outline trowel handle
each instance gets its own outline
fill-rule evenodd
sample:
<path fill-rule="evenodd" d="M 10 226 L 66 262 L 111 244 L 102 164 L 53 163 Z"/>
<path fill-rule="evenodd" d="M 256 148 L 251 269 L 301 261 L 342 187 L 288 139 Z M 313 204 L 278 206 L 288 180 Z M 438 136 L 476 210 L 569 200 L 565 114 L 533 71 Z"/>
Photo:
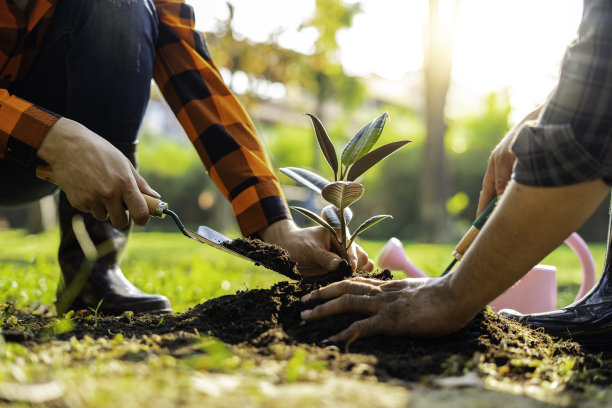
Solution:
<path fill-rule="evenodd" d="M 166 215 L 163 210 L 168 208 L 168 204 L 161 200 L 145 194 L 143 193 L 142 195 L 146 202 L 151 216 L 162 218 Z M 55 184 L 55 180 L 50 166 L 46 165 L 38 165 L 36 169 L 36 176 L 39 178 Z"/>
<path fill-rule="evenodd" d="M 168 208 L 168 204 L 161 200 L 145 194 L 142 194 L 146 202 L 149 210 L 149 215 L 160 218 L 166 217 L 165 216 L 164 210 Z"/>
<path fill-rule="evenodd" d="M 38 165 L 36 168 L 36 176 L 41 179 L 52 183 L 56 184 L 51 168 L 49 165 Z"/>
<path fill-rule="evenodd" d="M 496 195 L 494 198 L 483 211 L 480 215 L 472 224 L 472 225 L 457 245 L 455 249 L 452 254 L 455 259 L 460 260 L 467 250 L 471 245 L 482 228 L 496 205 L 498 198 Z"/>

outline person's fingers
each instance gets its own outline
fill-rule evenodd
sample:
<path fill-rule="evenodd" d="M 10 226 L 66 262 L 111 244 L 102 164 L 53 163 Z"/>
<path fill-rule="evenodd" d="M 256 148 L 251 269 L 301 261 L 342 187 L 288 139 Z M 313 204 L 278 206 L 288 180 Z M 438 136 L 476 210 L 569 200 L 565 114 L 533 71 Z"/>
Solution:
<path fill-rule="evenodd" d="M 307 309 L 301 312 L 301 318 L 308 321 L 320 319 L 327 316 L 342 313 L 349 313 L 376 314 L 380 306 L 380 302 L 376 296 L 349 294 L 346 293 L 329 301 L 319 305 L 312 309 Z M 379 288 L 373 288 L 377 290 Z"/>
<path fill-rule="evenodd" d="M 338 342 L 343 342 L 352 341 L 360 338 L 372 336 L 382 333 L 382 327 L 378 314 L 364 319 L 353 322 L 348 328 L 337 334 L 329 338 L 328 340 Z"/>
<path fill-rule="evenodd" d="M 124 203 L 128 210 L 136 225 L 142 226 L 147 224 L 150 216 L 148 207 L 142 195 L 138 190 L 134 189 L 125 193 L 122 198 Z M 111 213 L 111 220 L 113 219 Z"/>
<path fill-rule="evenodd" d="M 355 243 L 348 248 L 347 252 L 348 258 L 348 262 L 350 266 L 352 271 L 353 271 L 357 270 L 358 266 L 358 256 L 356 247 Z"/>
<path fill-rule="evenodd" d="M 314 299 L 324 299 L 336 297 L 346 294 L 363 295 L 367 295 L 371 296 L 380 292 L 380 290 L 377 286 L 371 285 L 367 283 L 354 280 L 344 280 L 342 281 L 336 282 L 322 288 L 313 291 L 305 295 L 301 298 L 302 302 L 307 302 Z"/>
<path fill-rule="evenodd" d="M 337 254 L 330 252 L 323 248 L 319 247 L 312 247 L 313 254 L 312 258 L 319 266 L 328 271 L 335 271 L 338 267 L 341 261 L 341 259 Z"/>
<path fill-rule="evenodd" d="M 161 198 L 161 195 L 149 186 L 145 179 L 140 175 L 136 169 L 132 166 L 132 172 L 134 176 L 134 178 L 138 187 L 141 192 L 156 198 Z"/>
<path fill-rule="evenodd" d="M 380 287 L 383 292 L 395 291 L 400 290 L 420 287 L 424 285 L 430 278 L 405 278 L 407 279 L 396 280 L 384 281 Z"/>
<path fill-rule="evenodd" d="M 369 257 L 367 253 L 357 244 L 352 244 L 355 246 L 355 250 L 357 258 L 357 265 L 356 269 L 360 271 L 371 272 L 374 268 L 374 262 Z"/>
<path fill-rule="evenodd" d="M 363 277 L 355 277 L 348 280 L 350 281 L 359 282 L 368 284 L 376 286 L 380 286 L 386 283 L 388 281 L 384 281 L 382 280 L 369 278 Z"/>
<path fill-rule="evenodd" d="M 109 214 L 105 207 L 102 203 L 98 202 L 94 203 L 90 206 L 90 212 L 95 219 L 99 221 L 105 221 L 109 218 Z"/>
<path fill-rule="evenodd" d="M 495 181 L 495 169 L 494 160 L 492 156 L 489 161 L 488 165 L 482 184 L 482 188 L 479 199 L 477 213 L 478 217 L 486 207 L 491 201 L 497 193 L 496 194 Z"/>
<path fill-rule="evenodd" d="M 512 174 L 512 170 L 514 162 L 514 159 L 511 153 L 507 153 L 499 158 L 499 162 L 495 166 L 495 189 L 496 195 L 501 196 L 510 181 Z"/>
<path fill-rule="evenodd" d="M 122 228 L 126 227 L 129 223 L 129 218 L 128 214 L 121 201 L 122 200 L 115 200 L 106 204 L 106 206 L 111 222 L 114 226 L 118 228 Z"/>

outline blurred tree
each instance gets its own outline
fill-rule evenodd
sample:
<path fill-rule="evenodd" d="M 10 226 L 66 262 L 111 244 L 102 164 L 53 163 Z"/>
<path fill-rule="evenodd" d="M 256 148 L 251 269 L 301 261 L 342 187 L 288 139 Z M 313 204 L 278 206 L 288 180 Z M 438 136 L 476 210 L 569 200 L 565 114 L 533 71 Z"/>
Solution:
<path fill-rule="evenodd" d="M 364 99 L 365 89 L 359 78 L 347 75 L 339 61 L 336 35 L 339 30 L 351 26 L 354 16 L 361 11 L 360 3 L 345 4 L 340 0 L 317 0 L 315 13 L 300 26 L 300 30 L 314 27 L 319 34 L 313 45 L 313 54 L 304 54 L 278 46 L 278 38 L 284 32 L 280 30 L 274 31 L 265 43 L 254 43 L 240 36 L 233 30 L 234 6 L 228 2 L 230 12 L 227 20 L 221 21 L 208 38 L 209 47 L 217 66 L 229 69 L 232 73 L 243 72 L 248 76 L 249 82 L 245 104 L 254 104 L 266 97 L 257 91 L 262 82 L 282 83 L 286 86 L 295 86 L 304 89 L 314 96 L 316 105 L 313 113 L 326 123 L 325 104 L 332 99 L 346 107 L 355 107 L 360 105 Z M 228 85 L 232 87 L 232 77 Z"/>
<path fill-rule="evenodd" d="M 429 16 L 424 43 L 424 69 L 427 137 L 424 150 L 423 169 L 421 180 L 421 199 L 419 211 L 420 217 L 419 237 L 422 241 L 431 242 L 443 242 L 448 239 L 447 230 L 447 217 L 445 204 L 448 193 L 448 175 L 444 145 L 444 138 L 447 127 L 444 114 L 447 92 L 449 88 L 452 63 L 453 37 L 459 8 L 459 0 L 443 3 L 447 7 L 455 7 L 450 10 L 440 10 L 440 0 L 429 0 Z"/>

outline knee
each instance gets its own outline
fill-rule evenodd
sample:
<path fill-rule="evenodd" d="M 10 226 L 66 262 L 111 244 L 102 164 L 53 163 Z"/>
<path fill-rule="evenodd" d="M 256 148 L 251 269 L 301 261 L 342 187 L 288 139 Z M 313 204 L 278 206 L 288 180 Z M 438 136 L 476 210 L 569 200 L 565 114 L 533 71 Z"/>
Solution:
<path fill-rule="evenodd" d="M 82 20 L 81 33 L 86 38 L 90 39 L 93 50 L 97 49 L 100 55 L 112 55 L 129 59 L 137 56 L 141 56 L 145 53 L 154 56 L 155 52 L 155 44 L 157 40 L 158 18 L 152 0 L 80 0 L 83 8 L 81 12 Z"/>

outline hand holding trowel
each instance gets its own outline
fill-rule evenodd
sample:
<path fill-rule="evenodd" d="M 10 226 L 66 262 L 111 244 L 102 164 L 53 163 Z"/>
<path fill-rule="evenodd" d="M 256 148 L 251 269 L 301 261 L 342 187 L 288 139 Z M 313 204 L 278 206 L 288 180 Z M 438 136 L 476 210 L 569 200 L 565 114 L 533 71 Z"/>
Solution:
<path fill-rule="evenodd" d="M 244 240 L 237 245 L 233 245 L 237 240 L 233 240 L 214 230 L 206 226 L 199 226 L 197 233 L 185 227 L 176 213 L 168 209 L 168 204 L 159 199 L 143 194 L 142 195 L 147 204 L 151 216 L 159 218 L 164 218 L 166 214 L 172 218 L 184 235 L 194 240 L 208 245 L 238 257 L 245 259 L 294 279 L 299 279 L 300 276 L 295 267 L 295 263 L 289 259 L 288 255 L 281 253 L 280 248 L 272 245 L 261 242 L 258 249 L 253 245 L 250 240 Z M 37 177 L 50 182 L 55 183 L 52 171 L 49 166 L 37 166 L 36 171 Z M 279 253 L 274 262 L 269 262 L 270 256 L 262 256 L 261 251 L 262 244 L 267 250 Z M 239 252 L 233 248 L 241 248 Z"/>

